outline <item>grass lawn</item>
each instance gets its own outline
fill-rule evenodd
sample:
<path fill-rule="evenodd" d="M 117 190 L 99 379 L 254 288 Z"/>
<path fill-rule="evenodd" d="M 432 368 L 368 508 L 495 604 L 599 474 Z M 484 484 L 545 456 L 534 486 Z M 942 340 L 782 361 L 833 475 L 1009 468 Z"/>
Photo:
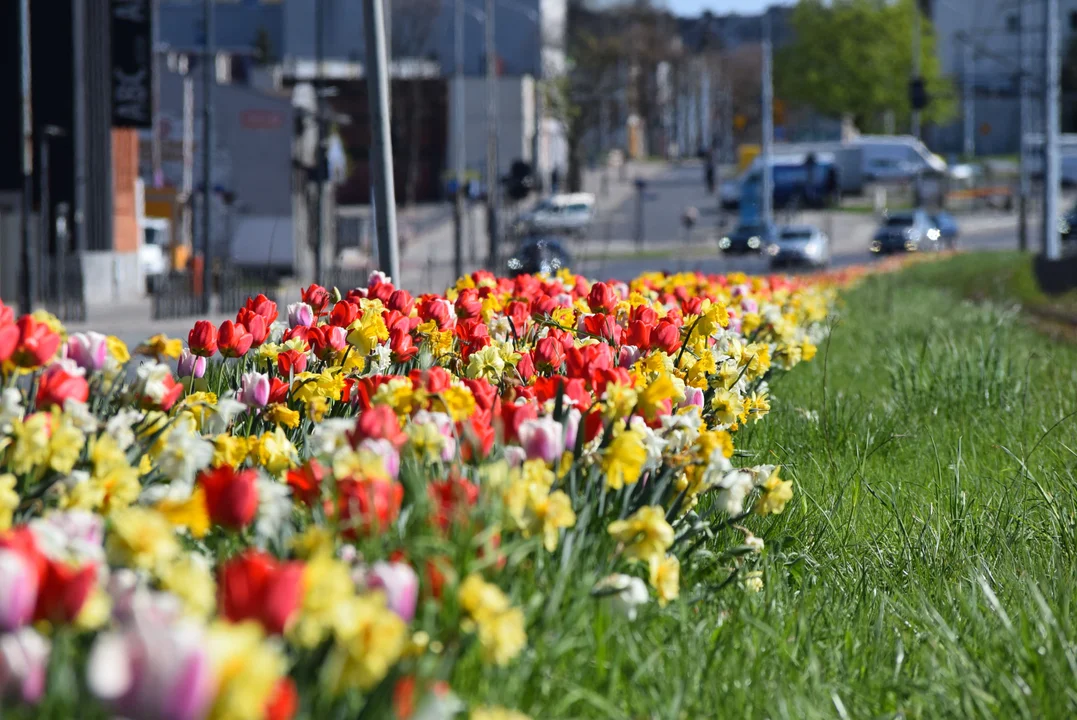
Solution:
<path fill-rule="evenodd" d="M 737 436 L 746 463 L 781 462 L 798 493 L 783 515 L 749 525 L 765 538 L 763 590 L 751 593 L 738 579 L 719 590 L 730 561 L 712 557 L 682 568 L 683 599 L 664 608 L 648 605 L 633 624 L 585 596 L 593 577 L 559 601 L 554 587 L 545 606 L 529 609 L 531 649 L 514 666 L 485 677 L 462 665 L 453 686 L 495 700 L 506 700 L 536 718 L 592 717 L 613 718 L 1029 718 L 1077 716 L 1077 476 L 1077 391 L 1077 347 L 1057 343 L 1031 330 L 1014 310 L 966 302 L 991 264 L 1004 265 L 1007 256 L 965 257 L 873 279 L 846 295 L 842 315 L 815 361 L 776 381 L 772 416 Z M 1024 300 L 1027 289 L 1019 267 L 1006 279 Z M 956 292 L 937 288 L 943 278 Z"/>

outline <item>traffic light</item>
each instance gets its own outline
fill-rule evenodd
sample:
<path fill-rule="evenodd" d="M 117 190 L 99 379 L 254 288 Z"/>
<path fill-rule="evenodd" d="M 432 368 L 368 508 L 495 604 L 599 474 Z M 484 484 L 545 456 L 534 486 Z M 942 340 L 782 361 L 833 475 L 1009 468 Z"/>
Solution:
<path fill-rule="evenodd" d="M 927 93 L 923 78 L 917 77 L 911 80 L 909 86 L 909 97 L 912 110 L 922 110 L 926 108 L 930 99 Z"/>
<path fill-rule="evenodd" d="M 532 167 L 530 164 L 521 160 L 517 160 L 512 163 L 508 177 L 505 179 L 506 193 L 513 201 L 520 201 L 526 198 L 531 192 L 534 186 L 534 177 Z"/>

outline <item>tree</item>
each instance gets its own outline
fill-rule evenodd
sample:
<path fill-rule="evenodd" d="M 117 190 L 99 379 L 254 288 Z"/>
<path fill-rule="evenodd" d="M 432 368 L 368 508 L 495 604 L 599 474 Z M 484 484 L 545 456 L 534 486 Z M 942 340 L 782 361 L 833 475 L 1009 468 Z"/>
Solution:
<path fill-rule="evenodd" d="M 829 116 L 851 115 L 861 130 L 879 129 L 885 112 L 892 111 L 900 124 L 907 125 L 910 115 L 909 82 L 912 70 L 911 40 L 916 0 L 834 0 L 826 5 L 820 0 L 802 0 L 793 10 L 792 21 L 795 40 L 777 54 L 775 65 L 776 87 L 779 97 L 791 103 L 810 107 Z M 956 103 L 952 86 L 942 75 L 935 49 L 935 38 L 929 21 L 925 16 L 921 22 L 921 73 L 931 101 L 921 116 L 926 123 L 943 123 L 956 115 Z"/>

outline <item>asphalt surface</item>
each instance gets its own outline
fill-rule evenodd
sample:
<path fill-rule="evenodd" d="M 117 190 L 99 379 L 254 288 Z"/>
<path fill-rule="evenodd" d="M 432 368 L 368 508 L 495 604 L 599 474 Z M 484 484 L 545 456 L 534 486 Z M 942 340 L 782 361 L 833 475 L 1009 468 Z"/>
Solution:
<path fill-rule="evenodd" d="M 706 193 L 701 164 L 690 164 L 672 168 L 662 175 L 649 181 L 644 192 L 643 228 L 645 253 L 638 258 L 614 257 L 603 260 L 590 260 L 578 269 L 592 277 L 627 281 L 649 271 L 723 273 L 738 271 L 757 274 L 770 272 L 769 263 L 761 254 L 727 256 L 717 251 L 714 241 L 736 222 L 736 217 L 719 211 L 717 196 Z M 870 215 L 853 215 L 846 213 L 829 213 L 838 218 L 837 226 L 831 228 L 831 268 L 839 268 L 871 261 L 875 258 L 868 249 L 876 223 Z M 622 245 L 636 236 L 637 220 L 637 198 L 631 197 L 598 218 L 588 241 L 590 253 L 608 243 Z M 962 219 L 958 218 L 960 234 L 957 245 L 959 249 L 1016 249 L 1017 241 L 1012 222 L 1001 222 L 994 226 L 980 222 L 972 229 L 964 229 Z M 691 232 L 692 243 L 699 242 L 699 251 L 687 256 L 654 257 L 655 251 L 661 251 L 663 243 L 683 242 L 687 236 L 681 219 L 687 207 L 697 208 L 699 220 Z M 779 216 L 780 223 L 806 222 L 827 228 L 826 213 L 812 212 L 794 216 Z M 783 273 L 808 272 L 804 269 L 782 268 Z"/>

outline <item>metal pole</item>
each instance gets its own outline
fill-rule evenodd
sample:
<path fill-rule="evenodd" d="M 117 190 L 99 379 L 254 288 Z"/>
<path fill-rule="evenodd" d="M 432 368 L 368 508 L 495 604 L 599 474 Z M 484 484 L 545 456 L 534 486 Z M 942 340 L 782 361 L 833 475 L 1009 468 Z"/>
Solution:
<path fill-rule="evenodd" d="M 160 29 L 159 14 L 159 0 L 151 0 L 152 52 L 152 72 L 153 76 L 152 93 L 152 143 L 151 147 L 152 155 L 152 187 L 157 188 L 163 185 L 161 121 L 160 120 L 160 72 L 161 54 L 158 50 Z M 72 0 L 77 5 L 80 0 Z"/>
<path fill-rule="evenodd" d="M 498 133 L 495 22 L 495 0 L 486 0 L 485 22 L 486 88 L 487 110 L 486 114 L 487 126 L 486 188 L 487 194 L 487 231 L 489 242 L 488 266 L 492 271 L 497 272 L 499 261 L 499 239 L 498 212 L 499 208 Z"/>
<path fill-rule="evenodd" d="M 216 80 L 214 8 L 214 0 L 205 0 L 204 7 L 205 44 L 202 58 L 203 66 L 203 168 L 203 191 L 202 240 L 203 260 L 202 297 L 203 311 L 208 313 L 210 298 L 211 244 L 211 216 L 213 132 L 213 96 L 212 89 Z"/>
<path fill-rule="evenodd" d="M 543 72 L 542 34 L 541 16 L 537 11 L 533 18 L 535 25 L 536 63 L 533 81 L 534 92 L 533 103 L 534 127 L 532 135 L 531 151 L 532 157 L 532 170 L 536 178 L 541 178 L 539 158 L 540 148 L 540 139 L 542 131 L 543 103 L 542 84 Z"/>
<path fill-rule="evenodd" d="M 34 284 L 33 244 L 31 234 L 31 218 L 33 211 L 33 131 L 32 104 L 30 26 L 30 9 L 29 0 L 20 0 L 21 87 L 23 152 L 22 162 L 23 176 L 23 189 L 21 223 L 21 281 L 19 291 L 19 309 L 21 313 L 31 313 L 35 289 Z"/>
<path fill-rule="evenodd" d="M 50 127 L 43 127 L 39 140 L 39 173 L 38 177 L 39 191 L 39 216 L 38 255 L 39 261 L 49 254 L 51 233 L 50 224 L 51 209 L 49 188 L 50 180 L 49 173 Z M 44 286 L 44 296 L 46 300 L 50 299 L 48 286 L 44 284 L 47 280 L 55 280 L 51 273 L 49 278 L 44 278 L 43 268 L 39 268 L 38 282 Z"/>
<path fill-rule="evenodd" d="M 963 148 L 966 159 L 975 156 L 975 118 L 974 95 L 974 83 L 973 85 L 975 59 L 971 36 L 966 34 L 964 38 L 963 71 Z"/>
<path fill-rule="evenodd" d="M 388 95 L 389 91 L 388 70 L 386 60 L 386 42 L 382 0 L 363 0 L 366 49 L 368 96 L 372 135 L 371 140 L 370 165 L 373 172 L 379 268 L 393 279 L 399 281 L 399 268 L 396 223 L 396 206 L 394 186 Z"/>
<path fill-rule="evenodd" d="M 1028 231 L 1027 208 L 1030 192 L 1029 171 L 1025 136 L 1029 132 L 1028 81 L 1025 67 L 1024 12 L 1024 3 L 1019 2 L 1017 8 L 1018 52 L 1018 78 L 1020 121 L 1019 126 L 1019 194 L 1018 201 L 1019 223 L 1019 249 L 1023 252 L 1028 250 Z"/>
<path fill-rule="evenodd" d="M 72 138 L 74 157 L 74 179 L 73 208 L 71 231 L 74 235 L 74 243 L 77 250 L 84 250 L 87 244 L 84 221 L 86 202 L 86 119 L 85 58 L 86 54 L 85 5 L 84 0 L 72 0 L 73 36 L 73 81 L 74 89 Z"/>
<path fill-rule="evenodd" d="M 465 100 L 464 61 L 465 7 L 464 0 L 454 0 L 454 48 L 453 121 L 455 137 L 455 192 L 453 198 L 453 223 L 454 274 L 457 279 L 464 274 L 463 243 L 464 188 L 465 161 Z"/>
<path fill-rule="evenodd" d="M 912 79 L 919 79 L 921 72 L 921 13 L 918 0 L 914 0 L 912 4 L 913 10 L 912 45 Z M 911 113 L 911 133 L 915 138 L 919 139 L 921 135 L 921 115 L 919 110 L 913 109 Z"/>
<path fill-rule="evenodd" d="M 1058 15 L 1058 0 L 1046 0 L 1045 35 L 1046 90 L 1045 101 L 1045 132 L 1044 219 L 1044 252 L 1047 260 L 1056 261 L 1061 258 L 1061 251 L 1058 224 L 1058 212 L 1060 177 L 1059 117 L 1060 65 Z"/>
<path fill-rule="evenodd" d="M 772 137 L 773 129 L 771 54 L 771 31 L 769 14 L 764 14 L 764 36 L 762 47 L 762 144 L 761 150 L 762 166 L 762 190 L 761 207 L 763 224 L 769 226 L 773 221 Z"/>
<path fill-rule="evenodd" d="M 312 84 L 315 96 L 315 152 L 314 156 L 315 174 L 315 204 L 312 221 L 313 229 L 312 233 L 314 282 L 320 282 L 323 274 L 323 204 L 325 157 L 324 143 L 325 139 L 323 92 L 322 86 L 324 53 L 324 20 L 322 0 L 314 0 L 315 44 L 315 69 Z"/>
<path fill-rule="evenodd" d="M 182 238 L 184 244 L 194 251 L 193 207 L 194 119 L 194 84 L 189 65 L 183 69 L 183 119 L 181 195 L 183 199 Z"/>

